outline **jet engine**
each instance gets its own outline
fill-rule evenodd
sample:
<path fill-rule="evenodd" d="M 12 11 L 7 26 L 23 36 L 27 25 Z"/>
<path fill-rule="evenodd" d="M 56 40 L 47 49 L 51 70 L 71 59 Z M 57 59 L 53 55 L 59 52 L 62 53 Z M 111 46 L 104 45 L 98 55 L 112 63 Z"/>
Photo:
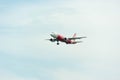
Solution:
<path fill-rule="evenodd" d="M 64 40 L 66 41 L 67 39 L 65 36 Z"/>
<path fill-rule="evenodd" d="M 55 42 L 57 40 L 50 38 L 52 39 L 48 39 L 52 42 Z"/>

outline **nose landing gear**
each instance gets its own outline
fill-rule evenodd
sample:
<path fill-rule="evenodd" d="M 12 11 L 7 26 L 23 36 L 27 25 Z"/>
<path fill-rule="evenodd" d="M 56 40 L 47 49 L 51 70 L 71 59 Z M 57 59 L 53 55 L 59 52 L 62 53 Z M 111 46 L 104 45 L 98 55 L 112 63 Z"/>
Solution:
<path fill-rule="evenodd" d="M 56 44 L 59 45 L 59 43 Z"/>
<path fill-rule="evenodd" d="M 57 41 L 57 45 L 59 45 L 59 41 Z"/>

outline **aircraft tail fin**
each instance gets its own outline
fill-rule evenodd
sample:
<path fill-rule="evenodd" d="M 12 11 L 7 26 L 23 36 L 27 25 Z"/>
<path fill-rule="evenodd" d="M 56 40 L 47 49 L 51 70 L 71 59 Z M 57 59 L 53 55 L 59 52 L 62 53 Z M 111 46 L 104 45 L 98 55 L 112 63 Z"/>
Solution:
<path fill-rule="evenodd" d="M 76 33 L 75 32 L 72 38 L 75 38 L 76 37 Z"/>
<path fill-rule="evenodd" d="M 74 33 L 72 37 L 73 38 L 77 37 L 76 36 L 76 33 Z M 75 39 L 72 40 L 75 41 Z"/>

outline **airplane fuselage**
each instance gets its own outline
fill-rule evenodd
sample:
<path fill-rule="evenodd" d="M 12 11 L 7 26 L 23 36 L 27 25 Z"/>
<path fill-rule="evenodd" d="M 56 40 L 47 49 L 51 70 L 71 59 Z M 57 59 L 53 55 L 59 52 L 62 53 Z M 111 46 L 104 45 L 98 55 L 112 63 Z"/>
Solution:
<path fill-rule="evenodd" d="M 65 37 L 59 34 L 51 33 L 53 34 L 49 34 L 58 41 L 65 42 L 67 44 L 75 44 L 75 42 L 69 39 L 68 39 Z"/>
<path fill-rule="evenodd" d="M 57 45 L 59 45 L 59 41 L 63 42 L 67 44 L 72 44 L 81 43 L 83 41 L 74 41 L 77 39 L 87 38 L 85 37 L 76 37 L 76 33 L 72 36 L 74 37 L 68 38 L 67 38 L 59 34 L 53 33 L 50 34 L 50 35 L 52 38 L 46 40 L 51 40 L 49 41 L 53 42 L 57 41 Z"/>

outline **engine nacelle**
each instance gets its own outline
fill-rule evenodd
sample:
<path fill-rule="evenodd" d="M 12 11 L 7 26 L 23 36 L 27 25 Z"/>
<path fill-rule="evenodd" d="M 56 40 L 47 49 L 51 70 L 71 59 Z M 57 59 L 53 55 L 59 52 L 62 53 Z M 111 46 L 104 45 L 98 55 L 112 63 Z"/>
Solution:
<path fill-rule="evenodd" d="M 52 42 L 56 42 L 54 41 L 56 40 L 51 38 L 50 41 Z"/>
<path fill-rule="evenodd" d="M 64 40 L 66 41 L 67 39 L 65 36 Z"/>

